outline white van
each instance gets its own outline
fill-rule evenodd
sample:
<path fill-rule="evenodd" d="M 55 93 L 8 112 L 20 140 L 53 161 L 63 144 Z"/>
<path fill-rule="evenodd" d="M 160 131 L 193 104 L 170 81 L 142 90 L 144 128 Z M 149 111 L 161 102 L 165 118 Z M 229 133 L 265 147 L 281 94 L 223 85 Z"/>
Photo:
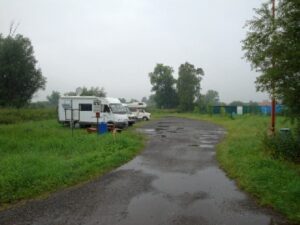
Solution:
<path fill-rule="evenodd" d="M 58 104 L 58 118 L 59 122 L 66 124 L 71 124 L 72 122 L 77 127 L 87 125 L 92 125 L 97 123 L 96 112 L 100 112 L 99 122 L 106 122 L 114 125 L 119 128 L 124 128 L 128 126 L 128 119 L 125 113 L 125 110 L 122 105 L 114 100 L 113 98 L 101 98 L 94 96 L 64 96 L 60 98 Z M 120 106 L 121 105 L 121 110 Z"/>
<path fill-rule="evenodd" d="M 110 124 L 114 124 L 116 127 L 120 128 L 124 128 L 128 127 L 128 118 L 126 108 L 123 106 L 118 98 L 106 97 L 104 98 L 100 98 L 102 106 L 102 108 L 100 116 L 103 117 L 104 121 Z"/>
<path fill-rule="evenodd" d="M 131 112 L 127 105 L 128 104 L 123 104 L 125 103 L 121 104 L 125 107 L 128 119 L 128 125 L 131 126 L 137 121 L 137 118 L 134 113 Z"/>

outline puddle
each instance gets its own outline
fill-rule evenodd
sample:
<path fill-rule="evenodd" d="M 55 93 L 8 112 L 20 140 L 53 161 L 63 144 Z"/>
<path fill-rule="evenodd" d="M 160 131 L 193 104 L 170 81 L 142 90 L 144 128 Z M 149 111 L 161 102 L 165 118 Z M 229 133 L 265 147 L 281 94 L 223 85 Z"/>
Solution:
<path fill-rule="evenodd" d="M 170 130 L 166 132 L 173 133 L 178 133 L 178 132 L 173 130 Z"/>
<path fill-rule="evenodd" d="M 121 224 L 130 224 L 130 225 L 134 224 L 138 225 L 147 224 L 167 224 L 167 218 L 174 216 L 176 210 L 178 212 L 178 206 L 173 204 L 161 194 L 147 193 L 140 196 L 133 198 L 128 206 L 128 214 L 126 219 L 126 223 Z"/>
<path fill-rule="evenodd" d="M 188 225 L 201 224 L 220 224 L 271 225 L 270 221 L 277 221 L 273 224 L 280 224 L 280 220 L 276 219 L 273 215 L 257 206 L 247 195 L 239 190 L 233 181 L 228 179 L 223 171 L 219 169 L 215 161 L 215 154 L 214 147 L 224 132 L 224 130 L 218 130 L 209 132 L 205 129 L 200 132 L 189 127 L 186 127 L 187 133 L 183 133 L 179 140 L 175 135 L 168 136 L 167 142 L 163 142 L 160 138 L 156 139 L 152 138 L 150 144 L 151 148 L 135 159 L 119 169 L 128 169 L 139 170 L 146 175 L 151 175 L 155 178 L 150 183 L 150 190 L 132 198 L 127 209 L 126 219 L 119 223 L 124 225 L 135 224 L 184 224 Z M 157 129 L 146 130 L 151 133 L 157 131 Z M 174 127 L 175 130 L 182 130 L 182 127 Z M 161 133 L 160 137 L 164 138 L 167 136 Z M 172 133 L 174 130 L 170 130 L 166 132 Z M 165 129 L 158 127 L 159 131 Z"/>
<path fill-rule="evenodd" d="M 156 133 L 156 130 L 154 129 L 147 129 L 137 128 L 136 130 L 139 132 L 148 134 L 152 134 Z"/>
<path fill-rule="evenodd" d="M 196 144 L 191 144 L 187 146 L 194 147 L 198 147 L 200 145 Z"/>
<path fill-rule="evenodd" d="M 163 128 L 167 128 L 171 126 L 167 125 L 158 125 L 158 127 Z"/>
<path fill-rule="evenodd" d="M 212 148 L 213 150 L 214 146 L 215 145 L 205 144 L 200 144 L 200 146 L 199 144 L 200 148 Z"/>
<path fill-rule="evenodd" d="M 195 174 L 191 175 L 183 173 L 170 173 L 157 170 L 152 170 L 156 175 L 157 178 L 152 181 L 151 185 L 154 189 L 150 192 L 146 192 L 133 198 L 128 206 L 126 219 L 122 224 L 175 224 L 170 222 L 182 217 L 186 218 L 179 224 L 189 224 L 183 221 L 193 221 L 191 224 L 197 224 L 201 221 L 207 221 L 199 224 L 223 224 L 268 225 L 273 218 L 269 215 L 259 212 L 256 205 L 249 201 L 246 195 L 238 190 L 232 180 L 231 182 L 219 168 L 213 166 L 199 171 Z M 141 157 L 139 160 L 144 161 Z"/>

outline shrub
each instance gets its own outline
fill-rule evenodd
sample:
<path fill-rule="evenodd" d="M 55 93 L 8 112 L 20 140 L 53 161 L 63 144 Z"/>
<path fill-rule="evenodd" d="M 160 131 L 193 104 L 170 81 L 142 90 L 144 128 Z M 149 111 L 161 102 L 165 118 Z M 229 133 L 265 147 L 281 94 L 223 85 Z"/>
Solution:
<path fill-rule="evenodd" d="M 299 138 L 295 138 L 295 137 L 291 132 L 285 133 L 278 133 L 278 131 L 275 135 L 271 136 L 265 135 L 263 140 L 263 144 L 265 148 L 273 157 L 283 159 L 289 160 L 298 163 L 300 162 L 300 142 Z"/>

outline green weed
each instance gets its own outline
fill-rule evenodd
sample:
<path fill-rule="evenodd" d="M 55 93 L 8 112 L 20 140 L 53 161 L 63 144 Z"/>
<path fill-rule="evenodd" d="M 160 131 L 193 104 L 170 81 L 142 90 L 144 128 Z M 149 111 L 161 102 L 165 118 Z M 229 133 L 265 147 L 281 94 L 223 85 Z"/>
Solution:
<path fill-rule="evenodd" d="M 0 125 L 0 206 L 5 204 L 12 203 L 25 199 L 32 198 L 44 193 L 53 191 L 59 188 L 66 187 L 104 173 L 126 162 L 136 155 L 143 146 L 143 137 L 130 130 L 117 135 L 115 138 L 110 134 L 101 135 L 89 134 L 83 129 L 75 129 L 73 136 L 69 128 L 63 127 L 54 120 L 47 121 L 31 122 L 8 125 Z"/>

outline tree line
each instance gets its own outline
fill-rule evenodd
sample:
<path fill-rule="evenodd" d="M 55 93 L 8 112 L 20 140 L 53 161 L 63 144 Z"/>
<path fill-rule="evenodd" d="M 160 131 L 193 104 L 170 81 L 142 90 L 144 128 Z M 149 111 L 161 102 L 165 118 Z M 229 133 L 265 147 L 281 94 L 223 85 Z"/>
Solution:
<path fill-rule="evenodd" d="M 174 79 L 174 69 L 167 65 L 161 64 L 157 64 L 152 72 L 149 73 L 150 82 L 152 85 L 152 89 L 153 95 L 148 98 L 153 99 L 155 103 L 158 108 L 170 109 L 175 108 L 181 111 L 193 111 L 208 112 L 208 107 L 214 105 L 219 104 L 219 92 L 212 90 L 208 90 L 205 95 L 200 94 L 201 86 L 201 82 L 203 78 L 204 74 L 204 69 L 195 67 L 193 64 L 187 62 L 180 65 L 178 69 L 178 79 Z"/>

